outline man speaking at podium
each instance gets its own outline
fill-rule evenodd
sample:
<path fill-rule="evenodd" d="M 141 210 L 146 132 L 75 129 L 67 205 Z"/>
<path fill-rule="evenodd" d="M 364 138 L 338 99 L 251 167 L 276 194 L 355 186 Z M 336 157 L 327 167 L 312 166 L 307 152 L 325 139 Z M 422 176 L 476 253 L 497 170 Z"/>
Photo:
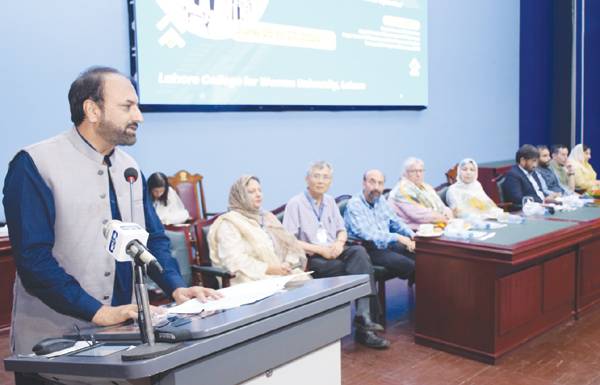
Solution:
<path fill-rule="evenodd" d="M 130 80 L 112 68 L 92 67 L 81 74 L 71 85 L 68 96 L 73 128 L 59 135 L 23 149 L 11 161 L 5 182 L 3 202 L 17 269 L 11 333 L 11 348 L 16 353 L 30 353 L 34 344 L 47 337 L 60 337 L 63 333 L 73 331 L 74 326 L 113 325 L 137 316 L 137 306 L 132 303 L 133 275 L 131 262 L 118 262 L 106 252 L 102 227 L 112 219 L 138 223 L 149 232 L 147 247 L 164 269 L 164 274 L 150 274 L 161 288 L 179 303 L 196 296 L 202 300 L 216 295 L 213 290 L 200 287 L 186 287 L 176 262 L 170 254 L 168 239 L 151 203 L 145 180 L 139 178 L 133 185 L 133 197 L 130 196 L 130 186 L 124 177 L 124 171 L 129 168 L 139 169 L 136 160 L 116 146 L 135 144 L 137 127 L 143 120 L 135 90 Z"/>

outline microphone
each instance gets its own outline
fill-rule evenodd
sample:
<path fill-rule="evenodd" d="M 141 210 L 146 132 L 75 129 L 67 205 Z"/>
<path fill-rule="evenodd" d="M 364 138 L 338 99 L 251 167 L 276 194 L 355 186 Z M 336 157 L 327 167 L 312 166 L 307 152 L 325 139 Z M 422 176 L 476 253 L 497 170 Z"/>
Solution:
<path fill-rule="evenodd" d="M 128 182 L 131 184 L 137 181 L 138 176 L 138 172 L 135 168 L 131 167 L 128 167 L 124 172 L 124 176 L 127 182 Z"/>
<path fill-rule="evenodd" d="M 132 260 L 139 264 L 154 266 L 160 274 L 164 271 L 160 264 L 144 245 L 147 241 L 149 235 L 146 230 L 136 223 L 127 223 L 116 220 L 110 220 L 103 228 L 103 234 L 106 240 L 105 250 L 118 261 L 125 262 Z"/>
<path fill-rule="evenodd" d="M 128 243 L 126 250 L 127 254 L 135 261 L 140 261 L 144 264 L 153 266 L 161 275 L 164 270 L 160 264 L 144 245 L 137 240 L 133 240 Z"/>
<path fill-rule="evenodd" d="M 131 167 L 128 167 L 124 172 L 124 176 L 125 180 L 129 183 L 130 189 L 130 215 L 131 215 L 130 219 L 133 223 L 134 219 L 134 208 L 133 189 L 133 185 L 137 180 L 138 176 L 138 172 L 135 168 Z"/>

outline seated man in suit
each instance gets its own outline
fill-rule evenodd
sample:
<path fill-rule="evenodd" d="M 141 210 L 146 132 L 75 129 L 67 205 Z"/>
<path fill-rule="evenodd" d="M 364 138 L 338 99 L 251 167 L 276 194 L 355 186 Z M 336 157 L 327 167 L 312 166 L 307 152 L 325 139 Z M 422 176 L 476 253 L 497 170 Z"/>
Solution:
<path fill-rule="evenodd" d="M 363 240 L 373 264 L 384 266 L 398 277 L 404 279 L 414 280 L 414 254 L 415 244 L 413 231 L 395 214 L 385 199 L 381 196 L 383 192 L 385 179 L 383 173 L 378 170 L 370 170 L 363 175 L 363 190 L 349 200 L 344 216 L 345 223 L 349 236 Z"/>
<path fill-rule="evenodd" d="M 538 145 L 537 148 L 539 152 L 539 158 L 538 165 L 535 170 L 540 180 L 542 190 L 546 196 L 555 193 L 562 195 L 567 195 L 571 193 L 565 187 L 561 185 L 557 176 L 550 166 L 551 159 L 549 147 L 542 145 Z"/>
<path fill-rule="evenodd" d="M 370 276 L 372 292 L 376 291 L 373 276 L 373 269 L 370 258 L 363 246 L 345 246 L 347 235 L 341 215 L 334 198 L 326 193 L 331 185 L 333 170 L 331 165 L 326 162 L 321 161 L 313 163 L 309 168 L 306 177 L 307 189 L 291 198 L 287 204 L 284 215 L 283 224 L 287 231 L 295 235 L 304 251 L 309 256 L 308 269 L 314 271 L 314 277 L 327 277 L 351 274 L 366 274 Z M 377 335 L 374 331 L 382 331 L 383 327 L 371 320 L 370 301 L 375 296 L 359 298 L 356 302 L 356 316 L 354 322 L 356 326 L 355 340 L 368 347 L 380 349 L 386 348 L 390 345 L 387 340 Z"/>
<path fill-rule="evenodd" d="M 542 189 L 542 183 L 537 173 L 534 172 L 539 160 L 539 151 L 534 145 L 526 144 L 519 148 L 516 154 L 516 164 L 507 173 L 502 188 L 505 201 L 511 202 L 516 207 L 522 207 L 522 201 L 525 196 L 531 197 L 535 202 L 542 203 L 548 203 L 554 201 L 558 193 L 552 193 L 546 197 Z"/>

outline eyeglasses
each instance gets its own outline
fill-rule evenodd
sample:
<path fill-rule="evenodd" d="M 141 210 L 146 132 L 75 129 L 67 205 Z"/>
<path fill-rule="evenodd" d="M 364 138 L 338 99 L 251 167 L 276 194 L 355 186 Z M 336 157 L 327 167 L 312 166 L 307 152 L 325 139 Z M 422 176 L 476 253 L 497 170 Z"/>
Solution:
<path fill-rule="evenodd" d="M 311 174 L 311 176 L 313 179 L 327 181 L 331 180 L 331 175 L 324 174 L 320 174 L 316 173 L 318 174 Z"/>
<path fill-rule="evenodd" d="M 418 173 L 424 173 L 425 171 L 425 169 L 414 169 L 410 170 L 407 170 L 407 173 L 415 174 Z"/>

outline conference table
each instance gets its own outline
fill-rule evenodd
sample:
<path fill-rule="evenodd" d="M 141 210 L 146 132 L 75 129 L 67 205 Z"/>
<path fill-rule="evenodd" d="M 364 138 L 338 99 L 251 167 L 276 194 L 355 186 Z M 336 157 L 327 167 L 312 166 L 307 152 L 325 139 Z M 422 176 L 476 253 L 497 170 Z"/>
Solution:
<path fill-rule="evenodd" d="M 418 238 L 416 250 L 416 271 L 417 293 L 415 316 L 415 342 L 492 364 L 504 354 L 545 331 L 569 319 L 576 318 L 600 302 L 600 207 L 584 207 L 574 211 L 560 211 L 553 215 L 529 217 L 521 224 L 510 224 L 506 227 L 494 230 L 495 236 L 484 241 L 451 239 L 444 236 L 437 238 Z"/>

